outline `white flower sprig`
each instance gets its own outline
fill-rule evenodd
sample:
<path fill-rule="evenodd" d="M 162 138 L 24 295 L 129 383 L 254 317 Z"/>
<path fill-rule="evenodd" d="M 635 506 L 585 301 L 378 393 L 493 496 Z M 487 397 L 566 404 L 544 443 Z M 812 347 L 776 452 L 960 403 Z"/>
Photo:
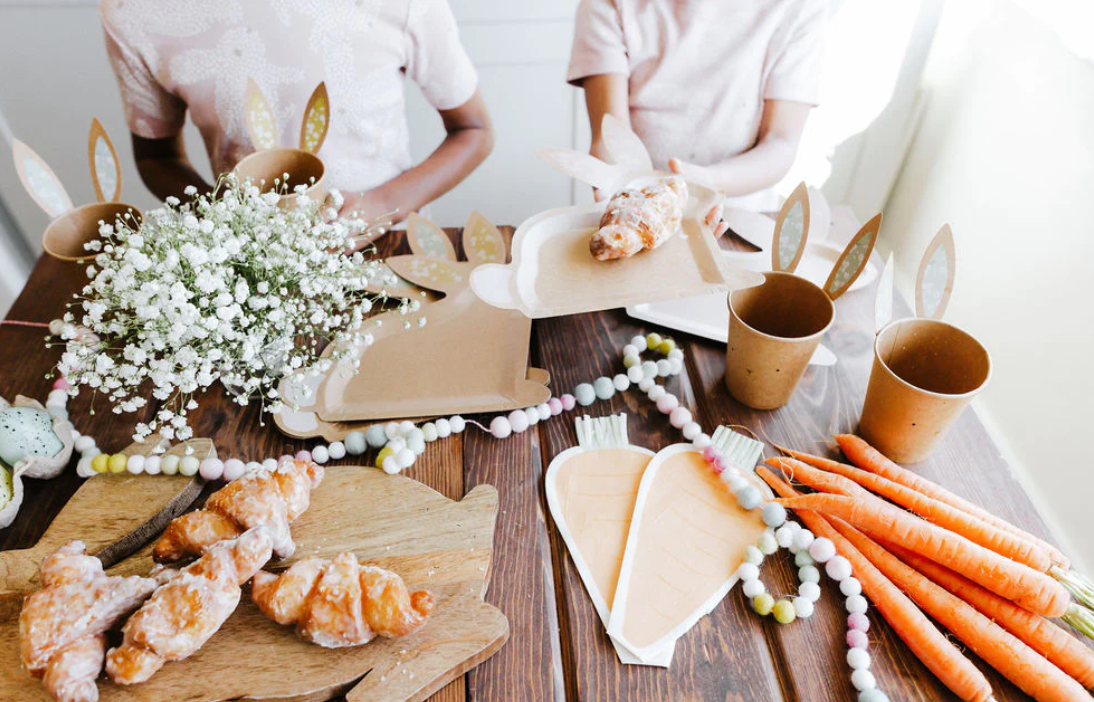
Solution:
<path fill-rule="evenodd" d="M 86 245 L 98 254 L 86 271 L 91 280 L 65 315 L 62 338 L 69 342 L 57 369 L 73 383 L 73 394 L 83 385 L 107 397 L 115 414 L 138 412 L 152 397 L 160 403 L 152 420 L 136 424 L 135 438 L 142 439 L 154 432 L 184 441 L 192 436 L 186 414 L 198 406 L 195 396 L 219 381 L 234 391 L 241 406 L 256 398 L 266 411 L 278 412 L 282 405 L 277 386 L 282 378 L 329 370 L 334 363 L 347 360 L 357 365 L 357 347 L 373 341 L 362 324 L 374 304 L 388 297 L 365 291 L 370 283 L 382 283 L 391 272 L 359 252 L 344 255 L 356 233 L 379 224 L 337 217 L 342 197 L 334 191 L 329 204 L 310 200 L 301 184 L 291 195 L 283 184 L 268 193 L 231 175 L 223 177 L 210 195 L 187 189 L 188 203 L 169 197 L 164 207 L 148 212 L 138 229 L 122 222 L 100 224 L 100 238 Z M 278 206 L 281 196 L 287 194 L 295 207 Z M 334 345 L 327 358 L 320 355 L 327 344 Z M 403 300 L 404 313 L 417 306 Z"/>

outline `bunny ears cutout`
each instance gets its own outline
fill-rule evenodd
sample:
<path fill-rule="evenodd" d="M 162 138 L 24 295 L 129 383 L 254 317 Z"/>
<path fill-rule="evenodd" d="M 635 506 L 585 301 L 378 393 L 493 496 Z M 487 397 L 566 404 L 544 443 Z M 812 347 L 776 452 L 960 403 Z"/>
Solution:
<path fill-rule="evenodd" d="M 944 224 L 929 244 L 919 264 L 915 285 L 915 317 L 919 318 L 940 320 L 945 313 L 951 298 L 956 271 L 955 243 L 950 225 Z M 894 261 L 890 253 L 880 279 L 875 301 L 875 331 L 879 332 L 892 321 L 894 301 Z"/>
<path fill-rule="evenodd" d="M 245 120 L 248 133 L 252 143 L 257 150 L 277 149 L 279 140 L 277 121 L 269 104 L 253 78 L 248 78 L 245 98 Z M 330 117 L 330 103 L 325 83 L 321 81 L 312 94 L 305 108 L 299 139 L 299 149 L 314 154 L 320 150 L 328 132 Z"/>
<path fill-rule="evenodd" d="M 13 140 L 14 163 L 20 180 L 34 201 L 52 218 L 57 218 L 73 209 L 73 203 L 57 176 L 41 157 L 20 140 Z M 121 170 L 116 151 L 104 128 L 97 119 L 93 119 L 90 130 L 88 145 L 89 164 L 98 203 L 116 202 L 120 196 L 121 184 Z"/>
<path fill-rule="evenodd" d="M 622 121 L 610 114 L 605 114 L 601 128 L 601 138 L 613 163 L 608 163 L 588 154 L 568 149 L 540 149 L 536 151 L 537 155 L 562 172 L 580 181 L 599 189 L 614 190 L 626 181 L 642 175 L 651 175 L 657 173 L 647 150 L 637 135 Z"/>
<path fill-rule="evenodd" d="M 820 210 L 827 218 L 827 208 L 819 201 L 820 195 L 810 191 L 803 181 L 796 187 L 779 212 L 776 222 L 771 250 L 773 271 L 793 273 L 801 260 L 812 228 L 828 225 L 817 216 Z M 867 266 L 879 234 L 882 217 L 879 213 L 866 223 L 851 240 L 840 255 L 822 289 L 834 301 L 844 294 Z"/>

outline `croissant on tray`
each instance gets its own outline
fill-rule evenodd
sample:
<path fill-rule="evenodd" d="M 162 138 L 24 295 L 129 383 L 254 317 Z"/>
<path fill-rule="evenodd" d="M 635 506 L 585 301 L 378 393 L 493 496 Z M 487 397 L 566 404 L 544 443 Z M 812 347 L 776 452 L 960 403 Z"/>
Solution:
<path fill-rule="evenodd" d="M 599 261 L 630 257 L 642 251 L 655 249 L 674 235 L 680 227 L 684 209 L 689 197 L 686 183 L 682 178 L 674 176 L 662 178 L 645 188 L 624 190 L 614 195 L 607 204 L 598 229 L 590 241 L 590 252 Z"/>
<path fill-rule="evenodd" d="M 72 541 L 44 559 L 39 569 L 43 587 L 25 599 L 19 620 L 19 640 L 22 665 L 34 677 L 41 678 L 48 693 L 60 702 L 93 702 L 99 698 L 95 681 L 102 669 L 107 643 L 104 633 L 118 624 L 128 614 L 139 606 L 157 588 L 154 580 L 137 576 L 117 577 L 106 575 L 98 558 L 87 555 L 85 545 L 79 541 Z"/>
<path fill-rule="evenodd" d="M 157 563 L 171 563 L 199 555 L 208 547 L 222 540 L 235 538 L 247 530 L 260 525 L 268 526 L 273 545 L 273 553 L 279 558 L 290 557 L 296 548 L 288 525 L 308 508 L 311 491 L 321 483 L 324 473 L 322 467 L 310 461 L 283 459 L 276 469 L 258 469 L 230 483 L 210 496 L 203 509 L 184 514 L 172 521 L 154 546 L 153 557 Z"/>
<path fill-rule="evenodd" d="M 428 591 L 409 592 L 402 578 L 393 572 L 376 567 L 359 564 L 354 553 L 342 553 L 330 560 L 310 558 L 299 561 L 279 576 L 262 570 L 256 574 L 252 586 L 252 598 L 262 612 L 281 625 L 295 624 L 302 638 L 323 647 L 334 648 L 364 644 L 377 636 L 396 637 L 406 635 L 420 626 L 429 618 L 434 606 L 434 596 Z"/>
<path fill-rule="evenodd" d="M 234 611 L 241 597 L 241 588 L 272 556 L 270 528 L 258 525 L 235 539 L 219 542 L 209 547 L 202 557 L 182 570 L 162 569 L 156 573 L 163 583 L 123 627 L 123 644 L 108 651 L 105 669 L 113 681 L 125 685 L 146 681 L 168 661 L 182 660 L 196 652 L 222 625 Z"/>

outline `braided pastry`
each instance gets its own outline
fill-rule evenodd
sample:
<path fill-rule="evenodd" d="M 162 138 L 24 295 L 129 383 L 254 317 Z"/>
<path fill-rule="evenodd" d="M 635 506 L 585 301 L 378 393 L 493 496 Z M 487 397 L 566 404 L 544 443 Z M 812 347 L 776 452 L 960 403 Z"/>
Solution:
<path fill-rule="evenodd" d="M 301 560 L 279 576 L 262 570 L 254 576 L 252 598 L 262 612 L 281 625 L 295 624 L 302 638 L 323 647 L 334 648 L 364 644 L 376 636 L 397 637 L 408 634 L 426 621 L 434 608 L 434 596 L 426 590 L 410 593 L 400 575 L 377 567 L 360 565 L 353 553 L 342 553 L 331 560 L 312 558 Z"/>
<path fill-rule="evenodd" d="M 153 557 L 157 563 L 169 563 L 200 555 L 206 548 L 222 540 L 236 538 L 248 529 L 261 525 L 269 527 L 273 543 L 273 552 L 279 558 L 290 557 L 296 548 L 288 525 L 309 507 L 311 490 L 319 486 L 324 474 L 322 467 L 312 462 L 285 459 L 274 471 L 264 468 L 252 472 L 230 483 L 210 496 L 203 509 L 185 514 L 172 521 L 154 546 Z"/>

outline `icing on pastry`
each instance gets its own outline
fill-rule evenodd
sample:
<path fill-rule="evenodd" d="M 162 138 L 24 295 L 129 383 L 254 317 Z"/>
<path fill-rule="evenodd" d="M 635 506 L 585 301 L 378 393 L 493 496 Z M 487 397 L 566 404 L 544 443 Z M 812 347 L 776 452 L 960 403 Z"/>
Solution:
<path fill-rule="evenodd" d="M 683 209 L 688 199 L 687 185 L 681 177 L 671 176 L 660 179 L 652 184 L 640 189 L 623 190 L 610 198 L 600 222 L 600 227 L 590 241 L 590 251 L 595 258 L 602 261 L 630 257 L 642 251 L 655 249 L 669 239 L 679 230 L 683 216 Z"/>

